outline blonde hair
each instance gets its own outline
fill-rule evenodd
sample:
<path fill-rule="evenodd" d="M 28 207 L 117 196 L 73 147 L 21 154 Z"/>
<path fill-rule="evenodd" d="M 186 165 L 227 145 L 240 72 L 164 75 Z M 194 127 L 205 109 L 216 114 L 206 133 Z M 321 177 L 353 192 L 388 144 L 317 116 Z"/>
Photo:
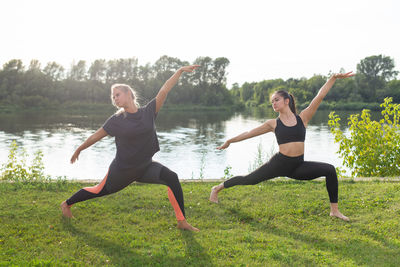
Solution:
<path fill-rule="evenodd" d="M 113 98 L 113 90 L 116 89 L 123 91 L 123 92 L 131 95 L 133 103 L 138 107 L 140 106 L 137 101 L 137 95 L 136 91 L 132 89 L 129 85 L 125 84 L 113 84 L 111 87 L 111 100 L 113 105 L 119 109 L 116 113 L 116 114 L 120 114 L 125 112 L 124 108 L 119 108 L 116 104 L 114 99 Z"/>

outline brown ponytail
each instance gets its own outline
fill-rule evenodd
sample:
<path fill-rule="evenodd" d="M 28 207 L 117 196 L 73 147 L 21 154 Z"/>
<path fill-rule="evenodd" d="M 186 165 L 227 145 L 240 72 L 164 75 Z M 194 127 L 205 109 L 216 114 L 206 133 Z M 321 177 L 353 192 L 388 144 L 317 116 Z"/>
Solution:
<path fill-rule="evenodd" d="M 290 97 L 289 106 L 291 110 L 295 115 L 297 114 L 296 111 L 296 106 L 294 96 L 292 94 L 288 93 Z"/>

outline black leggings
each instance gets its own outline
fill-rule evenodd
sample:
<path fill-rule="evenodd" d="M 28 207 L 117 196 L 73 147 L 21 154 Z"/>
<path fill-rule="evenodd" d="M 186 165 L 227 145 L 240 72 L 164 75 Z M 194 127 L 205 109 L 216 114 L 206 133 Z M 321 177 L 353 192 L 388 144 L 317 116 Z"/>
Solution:
<path fill-rule="evenodd" d="M 93 187 L 85 187 L 77 192 L 66 201 L 69 206 L 82 201 L 111 194 L 119 191 L 135 181 L 144 183 L 163 184 L 168 186 L 168 197 L 173 207 L 178 220 L 185 220 L 185 215 L 183 193 L 177 174 L 166 167 L 157 162 L 151 162 L 147 164 L 143 168 L 122 170 L 118 168 L 114 161 L 110 166 L 108 173 L 101 183 Z"/>
<path fill-rule="evenodd" d="M 330 203 L 338 203 L 338 181 L 336 171 L 333 165 L 325 163 L 318 162 L 304 161 L 304 156 L 293 157 L 289 157 L 277 152 L 267 163 L 266 163 L 251 173 L 245 176 L 236 176 L 224 182 L 224 187 L 227 188 L 237 185 L 254 185 L 267 180 L 277 177 L 284 176 L 298 180 L 312 180 L 319 177 L 326 176 L 326 187 L 329 195 Z"/>

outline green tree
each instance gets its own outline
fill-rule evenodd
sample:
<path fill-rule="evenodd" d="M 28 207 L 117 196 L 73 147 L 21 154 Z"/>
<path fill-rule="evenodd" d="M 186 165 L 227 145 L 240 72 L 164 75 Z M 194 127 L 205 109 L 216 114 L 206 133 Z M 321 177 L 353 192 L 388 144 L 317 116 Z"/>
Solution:
<path fill-rule="evenodd" d="M 34 59 L 30 61 L 30 65 L 29 66 L 28 71 L 37 72 L 41 72 L 41 62 L 40 64 L 39 60 Z"/>
<path fill-rule="evenodd" d="M 144 92 L 145 98 L 149 99 L 155 96 L 160 88 L 165 82 L 167 80 L 184 64 L 180 59 L 164 55 L 157 60 L 154 64 L 151 71 L 155 74 L 153 80 L 149 83 L 150 85 Z M 181 87 L 181 80 L 170 93 L 165 103 L 176 103 L 178 98 L 180 98 L 178 91 L 186 95 L 186 92 L 182 92 Z M 185 79 L 186 74 L 182 75 L 182 79 Z"/>
<path fill-rule="evenodd" d="M 315 75 L 306 81 L 306 89 L 314 96 L 318 93 L 319 89 L 324 85 L 327 79 L 327 77 L 320 75 Z M 347 80 L 349 79 L 344 79 Z M 336 85 L 335 86 L 336 88 Z"/>
<path fill-rule="evenodd" d="M 18 105 L 19 101 L 19 95 L 22 95 L 24 93 L 22 83 L 23 82 L 24 68 L 22 61 L 17 59 L 13 59 L 3 65 L 3 68 L 1 72 L 0 79 L 0 101 L 7 104 Z"/>
<path fill-rule="evenodd" d="M 68 77 L 69 79 L 77 81 L 82 81 L 86 80 L 87 76 L 86 66 L 86 62 L 84 60 L 80 60 L 77 64 L 72 63 L 72 64 Z"/>
<path fill-rule="evenodd" d="M 53 61 L 48 63 L 47 64 L 43 70 L 43 72 L 46 76 L 50 77 L 53 81 L 59 81 L 64 78 L 65 74 L 65 70 L 64 67 Z"/>
<path fill-rule="evenodd" d="M 394 70 L 395 65 L 393 59 L 389 57 L 380 55 L 374 55 L 376 56 L 365 57 L 357 66 L 357 72 L 356 79 L 359 89 L 359 93 L 365 101 L 370 102 L 376 101 L 377 91 L 384 89 L 387 82 L 392 79 L 395 78 L 398 72 Z"/>
<path fill-rule="evenodd" d="M 287 89 L 282 79 L 275 79 L 273 80 L 266 80 L 256 83 L 255 84 L 253 88 L 254 92 L 253 97 L 253 99 L 257 105 L 261 105 L 270 102 L 270 95 L 275 91 L 281 90 L 285 90 Z"/>
<path fill-rule="evenodd" d="M 88 75 L 90 80 L 94 81 L 105 82 L 106 72 L 107 68 L 106 61 L 103 59 L 97 59 L 99 60 L 95 60 L 91 65 L 88 71 Z"/>
<path fill-rule="evenodd" d="M 40 62 L 37 60 L 31 60 L 28 70 L 24 72 L 23 77 L 20 82 L 21 87 L 23 91 L 18 94 L 20 103 L 24 107 L 31 107 L 35 106 L 46 107 L 50 105 L 50 102 L 57 103 L 57 97 L 54 84 L 50 77 L 46 76 L 42 71 Z"/>
<path fill-rule="evenodd" d="M 227 72 L 226 74 L 226 69 L 229 64 L 230 63 L 228 59 L 224 57 L 218 57 L 220 58 L 216 58 L 213 62 L 213 68 L 211 72 L 212 81 L 210 81 L 214 84 L 221 85 L 226 85 L 226 78 Z"/>
<path fill-rule="evenodd" d="M 200 65 L 200 66 L 193 74 L 190 79 L 191 83 L 195 85 L 199 85 L 201 87 L 205 87 L 210 84 L 211 84 L 210 72 L 213 67 L 213 65 L 212 58 L 208 57 L 197 57 L 193 63 L 194 64 Z"/>
<path fill-rule="evenodd" d="M 255 83 L 254 82 L 252 83 L 245 82 L 242 86 L 237 89 L 234 87 L 230 90 L 239 91 L 239 94 L 234 94 L 235 97 L 239 96 L 241 102 L 245 103 L 251 99 L 254 93 L 254 89 L 253 88 Z M 237 84 L 233 84 L 237 86 L 239 85 Z"/>
<path fill-rule="evenodd" d="M 20 73 L 24 71 L 24 67 L 22 61 L 18 59 L 13 59 L 3 65 L 3 71 L 9 72 L 13 72 Z"/>

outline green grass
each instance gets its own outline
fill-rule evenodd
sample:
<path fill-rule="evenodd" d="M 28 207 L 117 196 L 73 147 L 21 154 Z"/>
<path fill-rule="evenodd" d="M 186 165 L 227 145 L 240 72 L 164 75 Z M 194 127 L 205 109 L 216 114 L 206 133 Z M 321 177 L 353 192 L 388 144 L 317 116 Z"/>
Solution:
<path fill-rule="evenodd" d="M 187 217 L 190 223 L 202 230 L 198 234 L 176 229 L 175 217 L 164 186 L 134 184 L 116 194 L 76 204 L 72 209 L 75 219 L 63 219 L 58 205 L 85 184 L 63 183 L 51 185 L 0 183 L 0 265 L 39 266 L 247 266 L 397 266 L 400 258 L 400 182 L 362 182 L 340 181 L 341 211 L 352 219 L 349 223 L 330 217 L 327 192 L 323 181 L 301 182 L 284 180 L 267 182 L 254 186 L 237 186 L 220 193 L 220 204 L 212 204 L 207 200 L 213 183 L 183 183 Z"/>

